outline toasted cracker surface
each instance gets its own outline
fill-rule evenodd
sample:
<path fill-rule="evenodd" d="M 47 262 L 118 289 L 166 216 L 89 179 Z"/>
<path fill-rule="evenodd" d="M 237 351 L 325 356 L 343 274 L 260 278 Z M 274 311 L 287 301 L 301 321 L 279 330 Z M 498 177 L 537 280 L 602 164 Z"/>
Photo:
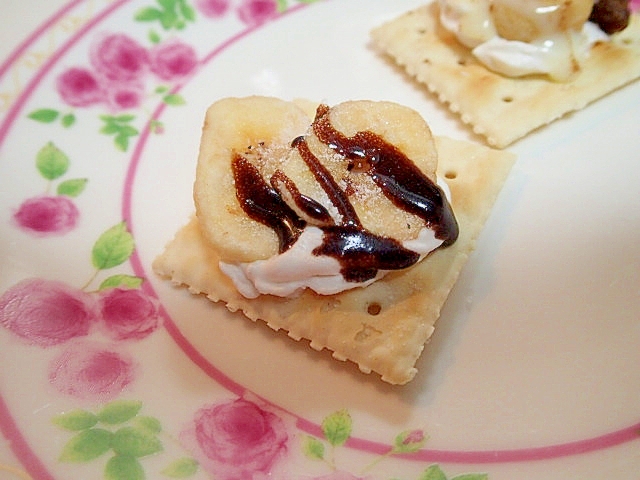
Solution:
<path fill-rule="evenodd" d="M 510 78 L 490 71 L 475 59 L 469 50 L 457 41 L 454 35 L 442 28 L 438 21 L 439 9 L 436 1 L 402 15 L 373 30 L 371 34 L 374 43 L 380 51 L 388 55 L 410 75 L 423 84 L 454 112 L 459 114 L 463 122 L 470 125 L 476 133 L 486 137 L 488 144 L 502 149 L 532 131 L 553 121 L 570 112 L 581 109 L 591 102 L 640 77 L 640 15 L 632 15 L 630 25 L 623 31 L 612 36 L 611 42 L 595 44 L 578 74 L 569 82 L 553 82 L 541 76 Z"/>
<path fill-rule="evenodd" d="M 218 268 L 219 255 L 203 235 L 195 217 L 179 231 L 153 265 L 154 271 L 177 284 L 187 286 L 191 292 L 205 295 L 214 302 L 223 301 L 231 312 L 239 310 L 252 320 L 262 320 L 275 330 L 284 329 L 293 340 L 308 339 L 315 350 L 330 349 L 336 359 L 353 361 L 364 373 L 376 372 L 389 384 L 404 384 L 411 380 L 417 372 L 415 364 L 432 333 L 441 309 L 471 251 L 514 161 L 512 154 L 469 143 L 436 137 L 439 160 L 439 174 L 447 179 L 452 195 L 452 204 L 460 226 L 460 236 L 452 246 L 437 250 L 417 265 L 404 271 L 391 273 L 366 288 L 358 288 L 335 295 L 323 296 L 306 290 L 297 298 L 282 298 L 269 295 L 248 299 L 239 294 L 232 283 Z"/>

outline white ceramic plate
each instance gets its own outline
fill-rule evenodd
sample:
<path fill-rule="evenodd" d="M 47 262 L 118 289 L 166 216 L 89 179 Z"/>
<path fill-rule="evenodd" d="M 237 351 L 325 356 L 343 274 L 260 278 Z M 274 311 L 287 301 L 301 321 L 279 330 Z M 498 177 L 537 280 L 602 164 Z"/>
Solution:
<path fill-rule="evenodd" d="M 154 277 L 150 263 L 193 211 L 191 195 L 201 124 L 206 107 L 220 97 L 259 94 L 337 102 L 356 98 L 392 100 L 412 106 L 425 116 L 435 133 L 480 142 L 428 94 L 370 49 L 369 29 L 423 2 L 416 0 L 245 1 L 241 0 L 74 0 L 36 28 L 0 67 L 0 308 L 4 319 L 0 334 L 0 429 L 7 441 L 0 444 L 0 477 L 44 480 L 101 478 L 332 479 L 636 479 L 640 468 L 640 161 L 640 86 L 637 82 L 523 139 L 510 149 L 520 156 L 474 252 L 448 300 L 434 336 L 418 365 L 420 374 L 406 387 L 394 387 L 266 328 Z M 109 50 L 131 54 L 128 68 L 119 68 Z M 100 91 L 91 84 L 97 77 L 112 79 Z M 132 288 L 126 294 L 105 287 L 124 284 Z"/>

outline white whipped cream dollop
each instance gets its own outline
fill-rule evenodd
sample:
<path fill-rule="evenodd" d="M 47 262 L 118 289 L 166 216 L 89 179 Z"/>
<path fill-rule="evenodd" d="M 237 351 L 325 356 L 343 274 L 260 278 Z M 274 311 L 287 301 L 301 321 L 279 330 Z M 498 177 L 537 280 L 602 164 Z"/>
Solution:
<path fill-rule="evenodd" d="M 470 48 L 474 56 L 488 68 L 503 75 L 514 77 L 536 74 L 548 75 L 551 79 L 563 81 L 568 79 L 575 70 L 575 66 L 586 59 L 593 44 L 599 41 L 606 41 L 609 37 L 595 24 L 587 21 L 580 31 L 571 30 L 555 32 L 550 30 L 531 42 L 508 40 L 499 36 L 490 13 L 489 7 L 491 2 L 487 0 L 440 0 L 440 21 L 443 27 L 455 35 L 461 43 Z"/>
<path fill-rule="evenodd" d="M 230 278 L 240 293 L 247 298 L 255 298 L 262 294 L 269 294 L 282 297 L 294 297 L 307 288 L 323 295 L 331 295 L 359 287 L 364 287 L 383 277 L 389 271 L 379 270 L 377 276 L 365 282 L 352 282 L 345 280 L 341 272 L 342 267 L 339 261 L 333 257 L 313 254 L 314 249 L 322 245 L 324 233 L 320 227 L 307 225 L 295 243 L 286 251 L 264 260 L 240 263 L 219 263 L 220 270 Z M 439 247 L 443 241 L 436 238 L 433 229 L 423 228 L 415 239 L 403 242 L 403 247 L 413 251 L 420 255 L 420 261 L 431 252 Z M 451 196 L 447 183 L 439 177 L 438 184 L 449 201 Z"/>

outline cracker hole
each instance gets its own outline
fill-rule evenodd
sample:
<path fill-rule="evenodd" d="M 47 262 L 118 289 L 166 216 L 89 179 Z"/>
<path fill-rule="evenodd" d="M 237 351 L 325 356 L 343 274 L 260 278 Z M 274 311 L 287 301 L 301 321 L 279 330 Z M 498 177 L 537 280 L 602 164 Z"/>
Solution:
<path fill-rule="evenodd" d="M 468 62 L 467 61 L 466 59 L 461 58 L 457 60 L 457 64 L 461 66 L 466 66 Z"/>
<path fill-rule="evenodd" d="M 370 315 L 375 316 L 381 313 L 382 307 L 379 303 L 375 302 L 372 303 L 370 303 L 367 307 L 367 313 Z"/>
<path fill-rule="evenodd" d="M 451 180 L 457 178 L 457 172 L 453 170 L 448 170 L 450 171 L 446 171 L 444 175 L 446 179 Z"/>
<path fill-rule="evenodd" d="M 428 65 L 431 64 L 431 60 L 428 58 L 424 58 L 423 61 L 423 63 Z"/>
<path fill-rule="evenodd" d="M 506 103 L 510 103 L 514 101 L 514 97 L 512 96 L 504 96 L 503 98 L 502 96 L 502 101 Z"/>
<path fill-rule="evenodd" d="M 629 38 L 625 38 L 623 39 L 622 40 L 622 44 L 627 45 L 627 46 L 632 44 L 633 43 L 631 39 Z"/>

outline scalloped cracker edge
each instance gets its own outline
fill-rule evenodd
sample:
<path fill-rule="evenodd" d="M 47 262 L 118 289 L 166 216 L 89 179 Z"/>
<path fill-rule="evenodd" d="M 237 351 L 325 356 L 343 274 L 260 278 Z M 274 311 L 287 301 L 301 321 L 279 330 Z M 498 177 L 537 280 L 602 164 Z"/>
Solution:
<path fill-rule="evenodd" d="M 262 319 L 274 330 L 284 329 L 294 340 L 309 339 L 312 349 L 330 349 L 335 359 L 355 362 L 363 373 L 377 372 L 385 382 L 404 385 L 413 378 L 417 371 L 415 364 L 432 334 L 441 309 L 471 252 L 515 159 L 513 154 L 466 142 L 436 137 L 439 160 L 439 174 L 448 179 L 452 197 L 452 205 L 460 226 L 460 237 L 451 247 L 439 249 L 415 266 L 404 271 L 391 273 L 369 286 L 329 296 L 322 296 L 307 290 L 295 298 L 282 298 L 269 295 L 248 299 L 239 294 L 232 283 L 218 268 L 218 255 L 202 234 L 196 216 L 180 230 L 153 264 L 154 272 L 178 285 L 186 286 L 193 294 L 204 294 L 213 302 L 224 302 L 229 310 L 242 312 L 252 320 Z M 211 322 L 216 320 L 213 312 Z"/>
<path fill-rule="evenodd" d="M 570 112 L 575 111 L 640 77 L 640 14 L 632 14 L 629 26 L 623 31 L 612 36 L 611 41 L 594 44 L 580 72 L 569 82 L 553 82 L 539 76 L 535 77 L 509 78 L 490 71 L 477 61 L 468 49 L 458 42 L 452 34 L 441 27 L 438 18 L 438 6 L 435 2 L 406 13 L 372 30 L 371 35 L 374 45 L 434 94 L 478 134 L 485 137 L 488 144 L 497 148 L 504 148 L 522 137 Z"/>

